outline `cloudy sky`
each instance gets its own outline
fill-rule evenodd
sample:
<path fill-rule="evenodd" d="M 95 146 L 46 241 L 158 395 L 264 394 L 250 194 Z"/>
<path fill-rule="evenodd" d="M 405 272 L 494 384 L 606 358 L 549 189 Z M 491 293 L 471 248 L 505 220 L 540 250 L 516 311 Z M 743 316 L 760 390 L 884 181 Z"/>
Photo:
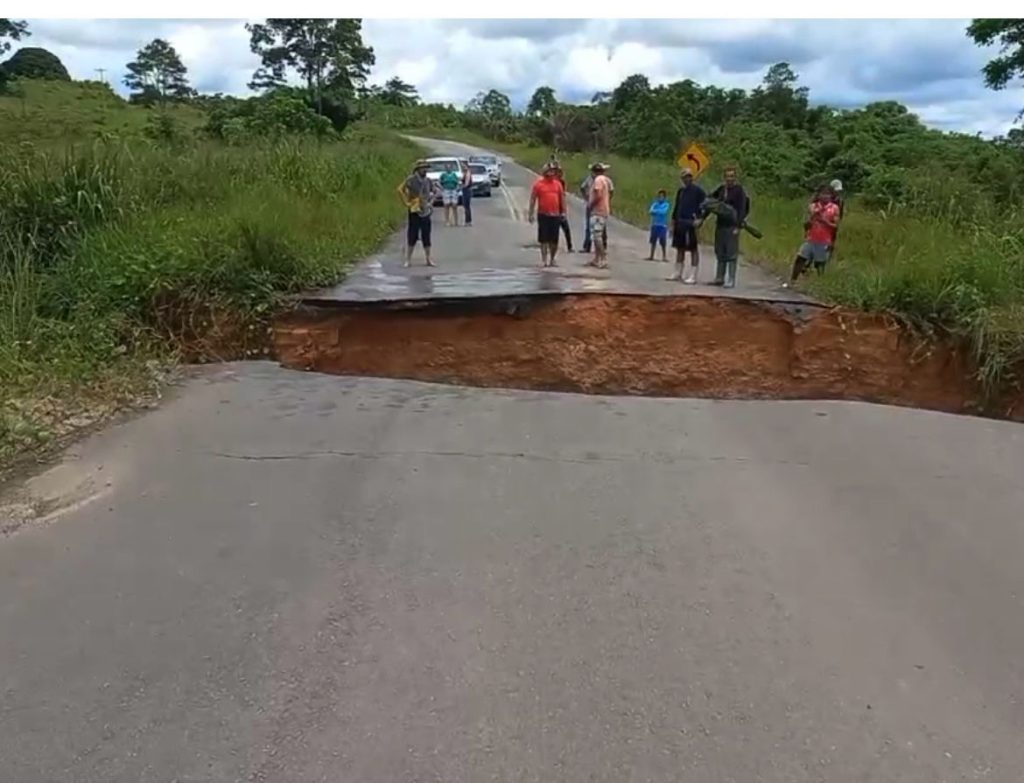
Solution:
<path fill-rule="evenodd" d="M 687 78 L 724 87 L 755 87 L 769 64 L 788 60 L 811 91 L 811 101 L 852 108 L 873 100 L 901 100 L 933 127 L 989 135 L 1005 133 L 1024 104 L 1024 91 L 1018 83 L 1000 93 L 985 89 L 979 70 L 994 52 L 980 49 L 965 35 L 967 20 L 604 20 L 479 19 L 475 20 L 364 20 L 364 38 L 378 54 L 372 80 L 379 83 L 395 75 L 417 86 L 427 100 L 463 104 L 479 91 L 494 87 L 510 95 L 520 107 L 539 84 L 550 84 L 563 100 L 587 101 L 594 92 L 611 89 L 632 73 L 645 73 L 654 84 Z M 179 51 L 197 90 L 243 94 L 256 64 L 241 20 L 39 20 L 30 20 L 31 44 L 56 52 L 75 78 L 97 78 L 97 68 L 105 68 L 107 80 L 118 84 L 138 47 L 155 37 L 166 37 Z"/>

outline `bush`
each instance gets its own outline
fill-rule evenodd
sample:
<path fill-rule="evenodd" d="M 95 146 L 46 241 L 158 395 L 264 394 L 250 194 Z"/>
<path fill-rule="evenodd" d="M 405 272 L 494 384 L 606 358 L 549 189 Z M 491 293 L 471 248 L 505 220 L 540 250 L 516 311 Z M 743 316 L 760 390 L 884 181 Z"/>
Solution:
<path fill-rule="evenodd" d="M 290 135 L 302 135 L 325 138 L 333 134 L 332 120 L 316 112 L 304 95 L 288 89 L 280 89 L 261 96 L 243 100 L 237 99 L 225 99 L 211 113 L 205 129 L 212 137 L 238 144 L 245 143 L 251 139 L 278 139 Z"/>

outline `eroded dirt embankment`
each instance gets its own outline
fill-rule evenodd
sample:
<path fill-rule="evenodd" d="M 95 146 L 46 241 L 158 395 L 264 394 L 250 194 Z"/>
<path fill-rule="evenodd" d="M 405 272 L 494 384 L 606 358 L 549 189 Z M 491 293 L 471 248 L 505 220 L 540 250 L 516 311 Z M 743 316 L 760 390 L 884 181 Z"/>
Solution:
<path fill-rule="evenodd" d="M 303 309 L 280 318 L 274 328 L 275 353 L 285 366 L 334 374 L 392 377 L 483 386 L 623 394 L 725 398 L 840 399 L 880 402 L 955 412 L 980 412 L 981 395 L 966 355 L 952 344 L 926 342 L 890 318 L 832 309 L 724 298 L 594 295 L 539 298 L 523 303 L 434 304 L 414 309 Z M 987 414 L 1024 419 L 1024 404 L 990 403 Z"/>

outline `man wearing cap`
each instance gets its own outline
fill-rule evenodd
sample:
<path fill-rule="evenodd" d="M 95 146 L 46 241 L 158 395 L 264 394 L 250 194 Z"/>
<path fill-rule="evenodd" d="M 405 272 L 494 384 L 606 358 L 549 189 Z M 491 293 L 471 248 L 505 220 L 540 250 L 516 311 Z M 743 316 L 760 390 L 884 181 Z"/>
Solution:
<path fill-rule="evenodd" d="M 673 246 L 676 250 L 676 265 L 675 274 L 668 280 L 679 281 L 692 285 L 697 283 L 699 265 L 699 252 L 697 230 L 697 224 L 706 195 L 702 188 L 693 182 L 693 172 L 685 167 L 680 174 L 681 186 L 677 192 L 672 214 L 673 238 Z M 691 256 L 691 268 L 684 279 L 685 255 L 688 251 Z"/>
<path fill-rule="evenodd" d="M 408 211 L 407 245 L 404 266 L 409 267 L 416 243 L 422 242 L 426 264 L 428 266 L 434 266 L 431 257 L 431 218 L 434 200 L 437 194 L 437 186 L 427 177 L 428 165 L 424 160 L 418 160 L 411 175 L 399 186 L 398 191 Z"/>
<path fill-rule="evenodd" d="M 563 185 L 557 176 L 556 164 L 548 162 L 543 169 L 542 176 L 536 180 L 531 190 L 528 215 L 529 222 L 533 224 L 536 220 L 538 228 L 537 239 L 540 246 L 542 267 L 555 266 L 561 227 L 565 216 L 565 194 Z"/>
<path fill-rule="evenodd" d="M 606 165 L 599 163 L 594 163 L 591 169 L 593 179 L 589 189 L 588 203 L 590 216 L 589 225 L 594 251 L 594 258 L 587 264 L 601 268 L 607 268 L 607 221 L 610 216 L 612 187 L 609 178 L 605 175 Z"/>

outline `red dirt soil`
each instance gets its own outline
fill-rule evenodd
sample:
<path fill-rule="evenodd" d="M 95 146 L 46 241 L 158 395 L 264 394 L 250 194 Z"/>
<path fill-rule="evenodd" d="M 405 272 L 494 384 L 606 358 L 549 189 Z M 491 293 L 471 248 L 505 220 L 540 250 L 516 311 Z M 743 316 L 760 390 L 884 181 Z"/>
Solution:
<path fill-rule="evenodd" d="M 590 393 L 724 398 L 825 399 L 861 400 L 955 412 L 983 413 L 1024 420 L 1024 397 L 980 407 L 981 394 L 965 352 L 950 344 L 927 343 L 889 317 L 816 307 L 799 307 L 738 299 L 702 297 L 656 297 L 588 294 L 532 301 L 529 315 L 425 309 L 302 309 L 278 319 L 273 330 L 275 354 L 286 367 L 335 374 L 401 378 L 479 386 L 570 391 Z"/>

